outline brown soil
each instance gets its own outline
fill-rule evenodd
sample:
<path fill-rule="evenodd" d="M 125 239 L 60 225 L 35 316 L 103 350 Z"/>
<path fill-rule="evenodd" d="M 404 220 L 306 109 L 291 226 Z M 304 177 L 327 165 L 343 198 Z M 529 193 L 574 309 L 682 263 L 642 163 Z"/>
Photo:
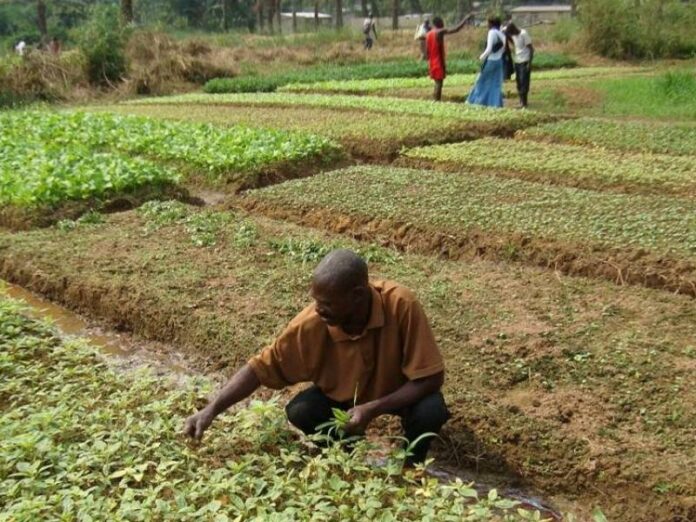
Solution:
<path fill-rule="evenodd" d="M 440 457 L 476 469 L 503 472 L 559 498 L 560 507 L 590 508 L 599 503 L 612 520 L 677 520 L 694 515 L 688 500 L 696 494 L 696 485 L 689 474 L 688 431 L 695 387 L 686 349 L 696 333 L 692 302 L 686 298 L 638 288 L 621 289 L 595 281 L 563 278 L 543 271 L 478 262 L 469 264 L 445 262 L 408 254 L 391 262 L 389 250 L 379 250 L 381 257 L 371 264 L 372 274 L 394 278 L 417 291 L 427 309 L 448 368 L 446 393 L 453 415 L 439 450 Z M 341 236 L 329 236 L 281 223 L 238 215 L 215 247 L 195 248 L 182 226 L 167 226 L 145 237 L 142 218 L 132 211 L 108 216 L 106 225 L 84 226 L 69 232 L 46 230 L 0 236 L 0 275 L 75 309 L 146 338 L 175 343 L 203 370 L 233 369 L 270 340 L 307 301 L 307 276 L 313 265 L 273 249 L 272 242 L 331 243 Z M 252 246 L 235 246 L 236 225 L 249 220 L 258 228 L 259 240 Z M 669 403 L 675 385 L 681 386 L 682 421 L 659 408 Z M 661 430 L 640 420 L 643 408 Z M 654 488 L 666 481 L 668 493 L 657 493 Z M 659 349 L 659 358 L 648 354 Z"/>
<path fill-rule="evenodd" d="M 591 190 L 629 194 L 652 195 L 668 195 L 682 197 L 696 197 L 696 184 L 689 186 L 662 185 L 649 183 L 613 182 L 597 178 L 562 175 L 540 171 L 525 171 L 497 169 L 494 174 L 497 176 L 539 183 L 545 183 L 562 186 Z M 400 156 L 394 163 L 395 166 L 407 167 L 419 169 L 436 170 L 455 173 L 461 173 L 464 167 L 462 163 Z M 466 170 L 483 174 L 491 174 L 490 169 L 466 165 Z"/>

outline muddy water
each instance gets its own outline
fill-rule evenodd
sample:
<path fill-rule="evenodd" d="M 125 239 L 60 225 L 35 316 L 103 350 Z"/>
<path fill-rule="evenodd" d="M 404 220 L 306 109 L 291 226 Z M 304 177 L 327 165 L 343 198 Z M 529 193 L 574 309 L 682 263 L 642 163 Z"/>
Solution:
<path fill-rule="evenodd" d="M 184 362 L 178 360 L 169 353 L 165 354 L 156 343 L 135 342 L 130 335 L 117 333 L 92 326 L 87 321 L 77 314 L 18 286 L 0 280 L 0 290 L 13 299 L 24 301 L 28 307 L 28 315 L 37 319 L 49 319 L 58 329 L 62 335 L 70 337 L 80 337 L 99 349 L 110 362 L 114 362 L 116 367 L 129 368 L 148 365 L 153 367 L 158 374 L 168 373 L 180 380 L 185 380 L 186 376 L 191 373 L 186 367 Z"/>
<path fill-rule="evenodd" d="M 101 351 L 107 360 L 114 362 L 117 367 L 128 369 L 145 365 L 153 367 L 157 373 L 169 375 L 182 385 L 194 373 L 186 368 L 184 362 L 176 359 L 170 347 L 167 353 L 155 343 L 135 342 L 130 336 L 94 327 L 79 315 L 61 306 L 40 297 L 20 287 L 0 280 L 0 291 L 12 298 L 24 301 L 28 307 L 28 314 L 37 319 L 50 319 L 64 336 L 75 336 L 86 340 Z M 533 511 L 538 509 L 545 520 L 562 521 L 562 515 L 542 499 L 526 491 L 503 486 L 511 482 L 511 477 L 492 475 L 482 475 L 470 470 L 441 466 L 432 466 L 427 469 L 429 474 L 444 482 L 449 482 L 458 478 L 467 483 L 472 481 L 480 496 L 486 496 L 491 489 L 497 489 L 500 495 L 520 502 L 520 507 Z"/>

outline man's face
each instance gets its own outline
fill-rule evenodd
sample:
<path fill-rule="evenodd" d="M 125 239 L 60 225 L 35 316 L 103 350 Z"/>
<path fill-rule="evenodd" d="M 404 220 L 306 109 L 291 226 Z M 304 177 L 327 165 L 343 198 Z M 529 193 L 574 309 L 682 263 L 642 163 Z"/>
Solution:
<path fill-rule="evenodd" d="M 353 318 L 357 309 L 360 297 L 360 293 L 355 290 L 339 291 L 333 288 L 329 288 L 313 282 L 311 287 L 310 294 L 315 302 L 315 308 L 317 313 L 324 323 L 330 326 L 337 326 L 349 324 Z"/>

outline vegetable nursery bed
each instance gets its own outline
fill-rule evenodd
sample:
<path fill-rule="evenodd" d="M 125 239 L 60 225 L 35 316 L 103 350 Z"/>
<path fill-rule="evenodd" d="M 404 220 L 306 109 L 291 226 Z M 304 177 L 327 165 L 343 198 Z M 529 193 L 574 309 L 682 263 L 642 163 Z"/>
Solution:
<path fill-rule="evenodd" d="M 696 396 L 693 367 L 696 314 L 691 298 L 635 287 L 618 288 L 612 284 L 584 278 L 568 278 L 542 270 L 487 262 L 457 263 L 387 249 L 246 214 L 191 209 L 174 202 L 146 204 L 142 209 L 107 216 L 104 223 L 0 235 L 0 265 L 2 276 L 76 309 L 147 338 L 174 342 L 207 369 L 234 368 L 271 340 L 295 313 L 308 303 L 307 286 L 313 265 L 334 246 L 354 247 L 369 261 L 373 276 L 395 279 L 415 290 L 424 304 L 447 363 L 446 395 L 453 413 L 439 455 L 465 465 L 514 473 L 524 481 L 572 504 L 589 508 L 600 503 L 611 520 L 661 520 L 693 517 L 694 476 L 693 431 Z"/>
<path fill-rule="evenodd" d="M 489 125 L 451 119 L 436 119 L 432 117 L 401 114 L 376 114 L 356 109 L 329 109 L 314 107 L 265 107 L 192 104 L 192 105 L 167 104 L 163 105 L 119 105 L 102 107 L 95 109 L 118 113 L 142 115 L 154 118 L 212 123 L 223 126 L 239 124 L 266 128 L 302 131 L 329 137 L 340 144 L 353 158 L 362 161 L 382 162 L 394 160 L 403 147 L 468 140 L 482 137 L 494 130 Z"/>
<path fill-rule="evenodd" d="M 605 193 L 553 186 L 493 176 L 384 167 L 353 167 L 248 193 L 240 204 L 256 212 L 395 246 L 404 250 L 433 253 L 449 258 L 509 260 L 540 266 L 573 275 L 600 277 L 622 284 L 636 284 L 696 296 L 696 203 L 690 199 Z"/>
<path fill-rule="evenodd" d="M 258 186 L 307 172 L 322 165 L 335 164 L 340 155 L 339 148 L 328 139 L 304 133 L 237 127 L 221 128 L 207 124 L 169 122 L 148 118 L 100 113 L 19 111 L 5 113 L 0 117 L 2 154 L 0 158 L 0 225 L 18 227 L 24 224 L 42 224 L 62 215 L 71 216 L 92 208 L 117 208 L 119 199 L 131 206 L 150 195 L 161 197 L 173 193 L 180 183 L 195 181 L 238 190 Z"/>
<path fill-rule="evenodd" d="M 696 158 L 653 153 L 618 151 L 580 145 L 542 143 L 534 141 L 487 138 L 470 142 L 430 146 L 406 150 L 399 161 L 399 165 L 423 168 L 437 168 L 466 175 L 468 170 L 474 169 L 484 173 L 492 172 L 496 175 L 594 190 L 608 190 L 627 193 L 650 194 L 664 194 L 685 197 L 696 197 Z"/>

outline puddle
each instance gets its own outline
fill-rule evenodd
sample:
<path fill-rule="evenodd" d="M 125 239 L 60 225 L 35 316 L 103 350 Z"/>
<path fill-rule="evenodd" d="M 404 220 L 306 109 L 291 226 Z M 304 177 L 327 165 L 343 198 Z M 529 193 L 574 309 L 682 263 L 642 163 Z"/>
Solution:
<path fill-rule="evenodd" d="M 185 381 L 192 373 L 186 366 L 183 360 L 179 360 L 161 344 L 149 342 L 137 342 L 128 334 L 120 334 L 116 332 L 103 330 L 92 325 L 78 314 L 67 309 L 18 286 L 0 280 L 0 289 L 11 298 L 23 301 L 28 307 L 28 316 L 37 319 L 49 319 L 64 337 L 79 337 L 86 340 L 89 344 L 98 348 L 101 353 L 105 355 L 105 359 L 116 366 L 123 369 L 144 366 L 152 366 L 157 375 L 170 374 L 178 381 Z"/>

